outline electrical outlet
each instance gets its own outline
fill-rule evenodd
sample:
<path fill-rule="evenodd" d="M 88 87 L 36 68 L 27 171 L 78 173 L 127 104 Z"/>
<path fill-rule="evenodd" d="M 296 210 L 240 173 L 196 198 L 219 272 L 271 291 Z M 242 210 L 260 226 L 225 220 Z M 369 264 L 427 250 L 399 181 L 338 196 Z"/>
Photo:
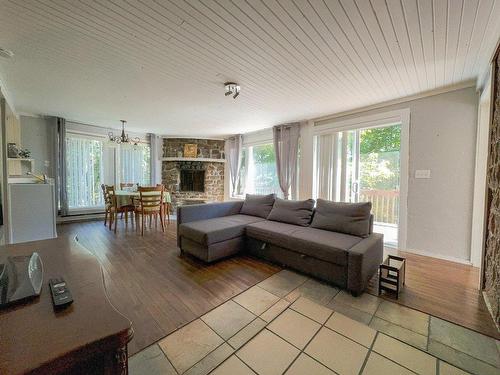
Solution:
<path fill-rule="evenodd" d="M 51 166 L 50 165 L 50 161 L 46 160 L 44 162 L 44 166 L 47 167 Z"/>
<path fill-rule="evenodd" d="M 416 170 L 415 173 L 415 178 L 418 179 L 427 179 L 431 178 L 431 170 Z"/>

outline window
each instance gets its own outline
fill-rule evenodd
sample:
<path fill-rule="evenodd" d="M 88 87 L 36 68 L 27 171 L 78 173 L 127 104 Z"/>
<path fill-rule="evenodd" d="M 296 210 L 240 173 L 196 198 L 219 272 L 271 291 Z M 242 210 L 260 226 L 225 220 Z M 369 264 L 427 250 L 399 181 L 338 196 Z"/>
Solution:
<path fill-rule="evenodd" d="M 151 151 L 149 143 L 140 143 L 136 146 L 124 144 L 109 143 L 105 136 L 68 132 L 66 136 L 66 185 L 68 201 L 68 208 L 71 213 L 101 211 L 104 205 L 101 184 L 112 185 L 119 187 L 120 182 L 131 182 L 146 186 L 151 184 Z"/>
<path fill-rule="evenodd" d="M 97 207 L 103 206 L 103 199 L 101 187 L 100 187 L 103 175 L 103 144 L 102 140 L 71 134 L 66 138 L 67 188 L 68 205 L 70 209 Z"/>
<path fill-rule="evenodd" d="M 258 145 L 248 146 L 243 149 L 242 158 L 242 164 L 236 190 L 235 196 L 241 196 L 247 193 L 254 194 L 267 194 L 276 193 L 279 197 L 283 196 L 280 188 L 277 174 L 274 147 L 272 143 Z"/>
<path fill-rule="evenodd" d="M 140 144 L 136 146 L 124 145 L 120 145 L 120 182 L 125 183 L 138 183 L 141 185 L 149 185 L 151 181 L 150 158 L 150 146 L 147 144 Z"/>

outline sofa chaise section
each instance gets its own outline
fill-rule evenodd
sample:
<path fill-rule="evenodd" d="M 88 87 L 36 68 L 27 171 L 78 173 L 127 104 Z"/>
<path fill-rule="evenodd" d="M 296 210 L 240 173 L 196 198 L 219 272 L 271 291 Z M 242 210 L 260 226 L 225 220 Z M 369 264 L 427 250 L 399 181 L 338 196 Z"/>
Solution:
<path fill-rule="evenodd" d="M 246 225 L 266 219 L 259 217 L 241 214 L 239 213 L 243 202 L 226 202 L 218 204 L 206 204 L 185 206 L 178 210 L 178 244 L 182 251 L 185 251 L 204 261 L 209 262 L 232 255 L 244 249 L 244 237 Z"/>

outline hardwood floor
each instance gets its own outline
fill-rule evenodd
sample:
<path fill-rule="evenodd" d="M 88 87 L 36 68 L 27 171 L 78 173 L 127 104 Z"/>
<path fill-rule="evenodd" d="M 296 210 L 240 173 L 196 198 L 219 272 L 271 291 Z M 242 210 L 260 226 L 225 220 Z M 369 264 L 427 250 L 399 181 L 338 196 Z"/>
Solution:
<path fill-rule="evenodd" d="M 159 230 L 148 230 L 143 238 L 131 226 L 125 227 L 123 221 L 119 219 L 117 235 L 105 228 L 102 221 L 58 225 L 58 235 L 78 235 L 80 242 L 98 257 L 104 269 L 108 292 L 112 303 L 133 322 L 135 336 L 130 345 L 130 355 L 165 336 L 180 326 L 198 317 L 244 290 L 280 270 L 279 267 L 245 256 L 238 256 L 209 266 L 190 257 L 180 257 L 176 242 L 176 224 L 173 220 L 164 234 Z M 478 269 L 462 264 L 406 253 L 399 253 L 407 258 L 406 285 L 397 301 L 389 296 L 382 297 L 444 319 L 499 339 L 499 335 L 480 293 L 476 288 Z M 377 295 L 377 281 L 376 276 L 369 285 L 368 292 Z"/>
<path fill-rule="evenodd" d="M 103 266 L 108 294 L 113 305 L 133 322 L 134 336 L 129 346 L 129 356 L 162 338 L 179 327 L 198 317 L 251 286 L 282 269 L 243 255 L 209 265 L 199 262 L 188 256 L 180 257 L 176 242 L 176 225 L 175 220 L 168 226 L 164 234 L 158 229 L 147 230 L 143 238 L 130 225 L 125 228 L 123 220 L 119 220 L 117 235 L 105 228 L 102 221 L 96 221 L 58 225 L 58 235 L 77 235 L 80 242 L 97 256 Z"/>
<path fill-rule="evenodd" d="M 466 327 L 500 340 L 500 335 L 488 310 L 481 291 L 477 289 L 479 277 L 479 269 L 471 266 L 449 261 L 403 252 L 388 251 L 392 254 L 401 255 L 407 259 L 405 286 L 397 299 L 387 294 L 382 294 L 381 297 L 400 304 Z M 368 290 L 370 294 L 378 295 L 378 275 L 371 280 Z"/>

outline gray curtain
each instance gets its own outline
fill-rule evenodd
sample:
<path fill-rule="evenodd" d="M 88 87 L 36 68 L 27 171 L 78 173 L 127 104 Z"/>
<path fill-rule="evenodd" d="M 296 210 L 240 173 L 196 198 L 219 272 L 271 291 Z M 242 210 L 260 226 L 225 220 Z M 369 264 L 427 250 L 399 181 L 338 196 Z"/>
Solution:
<path fill-rule="evenodd" d="M 228 164 L 230 175 L 231 187 L 233 194 L 236 189 L 238 179 L 238 175 L 241 167 L 242 151 L 242 135 L 237 135 L 227 139 L 225 143 L 226 153 L 226 159 Z"/>
<path fill-rule="evenodd" d="M 293 181 L 295 181 L 298 162 L 298 154 L 300 131 L 300 123 L 293 123 L 291 124 L 284 124 L 273 127 L 273 134 L 274 146 L 276 157 L 276 164 L 279 184 L 285 199 L 289 199 L 289 192 Z"/>
<path fill-rule="evenodd" d="M 152 185 L 161 184 L 162 182 L 161 170 L 163 153 L 163 138 L 155 134 L 149 134 L 150 139 L 151 165 L 151 181 Z"/>
<path fill-rule="evenodd" d="M 56 192 L 59 202 L 59 212 L 62 217 L 68 215 L 67 185 L 66 180 L 67 173 L 66 172 L 66 119 L 57 117 L 56 120 L 56 125 L 57 133 L 55 138 L 56 156 L 56 174 L 55 178 L 56 188 Z"/>

